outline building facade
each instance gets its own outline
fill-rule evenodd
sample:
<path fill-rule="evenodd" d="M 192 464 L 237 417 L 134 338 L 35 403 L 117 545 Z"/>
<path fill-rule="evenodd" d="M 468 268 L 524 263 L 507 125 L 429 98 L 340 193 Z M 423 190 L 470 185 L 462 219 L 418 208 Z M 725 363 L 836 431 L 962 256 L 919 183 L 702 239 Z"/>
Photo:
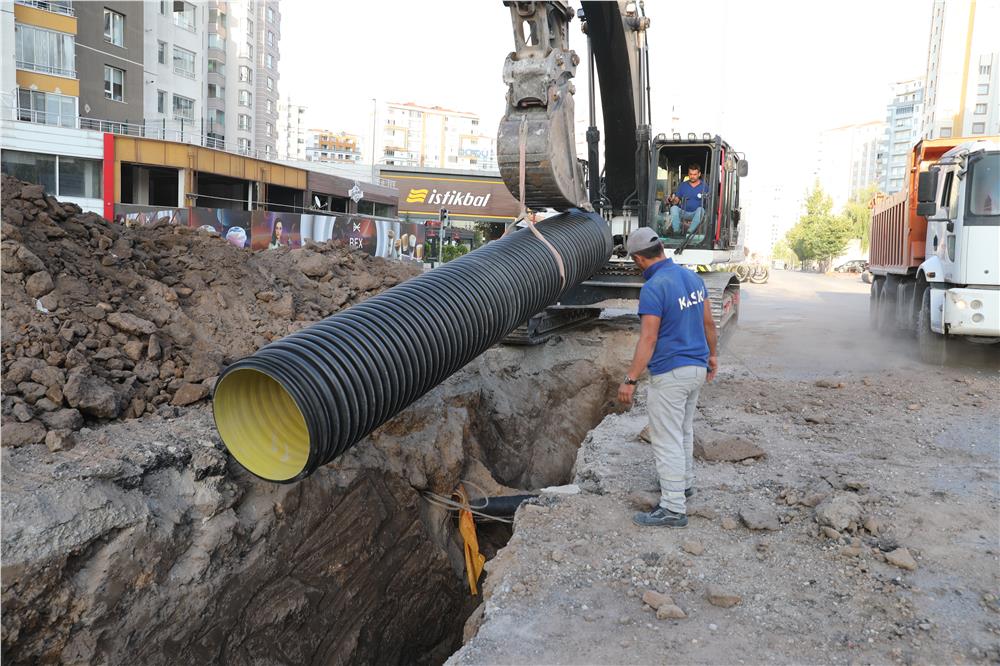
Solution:
<path fill-rule="evenodd" d="M 879 147 L 882 142 L 885 126 L 882 121 L 871 121 L 864 123 L 848 125 L 824 131 L 820 134 L 817 146 L 817 157 L 814 175 L 825 191 L 832 198 L 835 210 L 839 210 L 851 198 L 876 182 Z"/>
<path fill-rule="evenodd" d="M 329 130 L 311 129 L 307 131 L 305 152 L 307 161 L 355 164 L 361 163 L 362 155 L 360 147 L 360 137 L 346 132 L 333 132 Z"/>
<path fill-rule="evenodd" d="M 156 2 L 121 4 L 142 5 L 146 37 L 141 48 L 145 73 L 143 109 L 147 125 L 151 127 L 172 128 L 194 135 L 203 130 L 211 136 L 214 130 L 212 113 L 207 109 L 205 80 L 208 16 L 206 4 L 161 0 Z"/>
<path fill-rule="evenodd" d="M 934 0 L 929 37 L 928 58 L 924 87 L 923 137 L 933 139 L 963 136 L 994 135 L 1000 133 L 1000 42 L 996 25 L 1000 25 L 1000 0 Z"/>
<path fill-rule="evenodd" d="M 919 78 L 899 82 L 894 85 L 892 102 L 887 106 L 886 125 L 879 151 L 877 177 L 879 189 L 885 193 L 893 193 L 903 189 L 906 177 L 907 162 L 912 148 L 922 134 L 924 80 Z"/>
<path fill-rule="evenodd" d="M 306 160 L 306 152 L 307 132 L 305 119 L 306 113 L 306 106 L 292 104 L 290 97 L 279 101 L 278 108 L 277 143 L 278 159 L 301 160 Z"/>
<path fill-rule="evenodd" d="M 479 115 L 467 112 L 455 111 L 436 106 L 424 106 L 412 103 L 390 103 L 385 104 L 381 135 L 377 138 L 381 146 L 382 161 L 385 165 L 473 170 L 497 170 L 496 140 L 493 132 L 482 132 Z"/>

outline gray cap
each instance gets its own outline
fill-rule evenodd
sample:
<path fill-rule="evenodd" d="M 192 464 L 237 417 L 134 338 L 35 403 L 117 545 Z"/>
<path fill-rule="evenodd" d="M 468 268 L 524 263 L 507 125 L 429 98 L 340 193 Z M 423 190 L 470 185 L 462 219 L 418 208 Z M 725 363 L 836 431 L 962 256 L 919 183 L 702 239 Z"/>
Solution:
<path fill-rule="evenodd" d="M 627 241 L 626 248 L 629 255 L 633 255 L 638 252 L 655 247 L 660 244 L 659 236 L 655 230 L 649 227 L 640 227 L 630 233 Z"/>

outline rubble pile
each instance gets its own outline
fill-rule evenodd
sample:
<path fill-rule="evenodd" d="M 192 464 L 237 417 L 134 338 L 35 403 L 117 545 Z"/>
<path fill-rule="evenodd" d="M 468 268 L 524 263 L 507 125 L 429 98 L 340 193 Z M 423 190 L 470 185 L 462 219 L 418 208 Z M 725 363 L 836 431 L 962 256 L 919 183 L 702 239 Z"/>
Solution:
<path fill-rule="evenodd" d="M 420 273 L 420 265 L 381 259 L 336 243 L 252 253 L 204 231 L 162 223 L 128 229 L 45 194 L 42 187 L 2 176 L 2 392 L 3 446 L 46 443 L 53 451 L 73 446 L 73 432 L 89 421 L 139 417 L 153 412 L 170 419 L 179 409 L 207 398 L 220 371 L 229 363 L 278 338 Z"/>

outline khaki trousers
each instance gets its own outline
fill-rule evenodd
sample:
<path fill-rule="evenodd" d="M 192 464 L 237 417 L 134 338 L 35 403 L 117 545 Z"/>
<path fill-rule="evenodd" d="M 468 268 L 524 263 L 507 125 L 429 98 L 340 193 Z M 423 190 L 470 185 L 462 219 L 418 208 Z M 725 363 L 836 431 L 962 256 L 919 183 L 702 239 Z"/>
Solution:
<path fill-rule="evenodd" d="M 695 478 L 693 467 L 693 424 L 699 392 L 706 380 L 707 368 L 696 366 L 683 366 L 651 377 L 647 400 L 650 428 L 650 435 L 661 492 L 660 506 L 678 513 L 686 513 L 684 490 L 693 486 Z"/>

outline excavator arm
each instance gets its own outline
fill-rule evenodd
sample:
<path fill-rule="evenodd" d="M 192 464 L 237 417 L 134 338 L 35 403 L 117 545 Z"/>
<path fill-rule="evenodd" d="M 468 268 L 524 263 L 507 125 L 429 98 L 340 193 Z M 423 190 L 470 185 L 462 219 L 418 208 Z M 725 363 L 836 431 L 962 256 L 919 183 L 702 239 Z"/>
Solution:
<path fill-rule="evenodd" d="M 639 15 L 634 1 L 611 2 L 585 1 L 580 14 L 589 43 L 588 56 L 591 69 L 589 150 L 590 194 L 576 153 L 575 130 L 574 77 L 581 58 L 569 47 L 569 26 L 574 14 L 568 2 L 504 2 L 510 10 L 515 46 L 504 64 L 504 80 L 508 87 L 507 106 L 498 131 L 498 162 L 503 180 L 512 194 L 530 208 L 604 208 L 619 214 L 625 206 L 641 210 L 647 189 L 649 140 L 648 95 L 644 95 L 643 62 L 647 19 Z M 600 82 L 605 138 L 605 174 L 603 190 L 599 185 L 600 166 L 593 162 L 600 134 L 595 125 L 595 78 Z"/>

